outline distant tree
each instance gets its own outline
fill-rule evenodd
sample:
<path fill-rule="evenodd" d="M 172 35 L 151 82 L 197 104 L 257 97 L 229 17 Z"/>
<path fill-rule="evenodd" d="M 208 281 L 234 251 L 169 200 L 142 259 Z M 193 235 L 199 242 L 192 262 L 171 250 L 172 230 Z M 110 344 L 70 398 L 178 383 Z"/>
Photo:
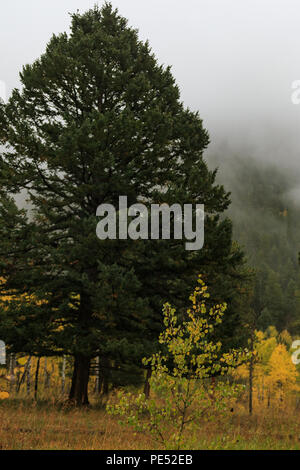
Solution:
<path fill-rule="evenodd" d="M 269 162 L 255 159 L 248 154 L 241 154 L 234 156 L 224 154 L 224 147 L 217 158 L 212 159 L 211 165 L 221 165 L 217 180 L 230 188 L 232 203 L 229 208 L 229 215 L 233 221 L 234 237 L 244 248 L 248 262 L 256 271 L 255 296 L 264 307 L 259 320 L 258 328 L 264 331 L 269 325 L 274 325 L 280 331 L 286 329 L 293 335 L 298 335 L 300 331 L 299 268 L 297 261 L 297 249 L 300 245 L 300 211 L 298 202 L 290 196 L 293 189 L 299 185 L 299 174 L 289 168 L 280 167 Z"/>
<path fill-rule="evenodd" d="M 267 384 L 269 388 L 269 405 L 272 396 L 276 398 L 280 401 L 283 401 L 285 396 L 289 392 L 299 390 L 299 386 L 297 384 L 297 377 L 298 375 L 296 367 L 291 360 L 291 356 L 287 350 L 284 344 L 279 344 L 273 351 L 269 361 L 269 373 L 267 379 Z"/>

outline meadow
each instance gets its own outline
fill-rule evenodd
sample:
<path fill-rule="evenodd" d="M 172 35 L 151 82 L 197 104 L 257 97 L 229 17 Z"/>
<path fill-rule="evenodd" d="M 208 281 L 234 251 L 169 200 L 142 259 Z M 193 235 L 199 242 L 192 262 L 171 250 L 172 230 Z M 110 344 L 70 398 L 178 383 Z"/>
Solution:
<path fill-rule="evenodd" d="M 120 425 L 117 418 L 107 415 L 102 405 L 95 400 L 90 406 L 78 409 L 55 401 L 42 401 L 37 403 L 29 399 L 22 398 L 4 400 L 0 402 L 0 450 L 156 450 L 161 450 L 151 439 L 141 433 L 134 433 L 130 427 Z M 225 417 L 216 417 L 212 423 L 204 420 L 199 425 L 198 431 L 193 437 L 193 450 L 300 450 L 300 415 L 295 410 L 295 403 L 289 403 L 284 406 L 268 408 L 258 405 L 250 417 L 245 404 L 236 404 L 236 408 Z"/>

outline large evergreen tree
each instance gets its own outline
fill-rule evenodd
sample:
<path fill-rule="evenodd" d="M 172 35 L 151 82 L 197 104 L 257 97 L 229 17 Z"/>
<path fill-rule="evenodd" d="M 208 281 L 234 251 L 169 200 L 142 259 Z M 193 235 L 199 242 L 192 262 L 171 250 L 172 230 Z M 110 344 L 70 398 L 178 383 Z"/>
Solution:
<path fill-rule="evenodd" d="M 53 36 L 44 54 L 31 65 L 26 65 L 20 75 L 23 88 L 14 90 L 7 104 L 0 105 L 0 141 L 4 147 L 1 157 L 1 240 L 0 273 L 6 281 L 0 290 L 11 297 L 5 301 L 0 331 L 13 350 L 47 355 L 68 354 L 75 357 L 73 380 L 70 397 L 80 404 L 88 402 L 87 392 L 90 362 L 93 357 L 102 356 L 116 369 L 129 362 L 136 363 L 154 347 L 160 325 L 163 301 L 171 300 L 180 312 L 199 272 L 203 273 L 212 294 L 212 301 L 225 300 L 231 305 L 222 326 L 222 333 L 231 347 L 239 323 L 238 310 L 235 303 L 243 277 L 241 270 L 243 256 L 238 248 L 232 249 L 232 229 L 229 219 L 220 219 L 220 214 L 229 206 L 229 194 L 215 182 L 216 172 L 208 169 L 202 153 L 210 141 L 198 114 L 184 108 L 170 68 L 159 66 L 147 43 L 140 42 L 137 34 L 109 3 L 100 9 L 96 7 L 84 14 L 72 14 L 71 32 Z M 186 251 L 182 240 L 99 240 L 96 236 L 96 210 L 99 204 L 109 203 L 117 207 L 120 194 L 128 196 L 128 205 L 141 201 L 148 203 L 204 203 L 206 212 L 204 249 L 197 251 Z M 11 196 L 26 190 L 30 203 L 30 211 L 18 210 Z"/>

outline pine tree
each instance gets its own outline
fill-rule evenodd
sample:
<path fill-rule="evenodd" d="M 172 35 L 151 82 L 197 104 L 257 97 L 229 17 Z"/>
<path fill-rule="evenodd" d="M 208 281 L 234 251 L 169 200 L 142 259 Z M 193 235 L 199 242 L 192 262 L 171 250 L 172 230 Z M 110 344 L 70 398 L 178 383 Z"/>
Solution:
<path fill-rule="evenodd" d="M 244 277 L 242 271 L 243 255 L 238 248 L 232 249 L 232 228 L 229 219 L 220 219 L 220 215 L 229 205 L 229 195 L 222 186 L 215 184 L 216 171 L 210 171 L 202 155 L 210 140 L 198 114 L 184 108 L 170 68 L 159 65 L 148 44 L 140 41 L 137 34 L 109 3 L 100 8 L 96 7 L 83 14 L 73 14 L 70 34 L 65 33 L 53 36 L 42 56 L 31 65 L 24 66 L 20 76 L 23 88 L 14 90 L 7 104 L 0 106 L 0 142 L 4 147 L 1 158 L 0 175 L 1 180 L 0 229 L 1 244 L 0 273 L 7 281 L 1 292 L 18 293 L 19 297 L 10 302 L 3 314 L 0 332 L 15 350 L 38 356 L 74 356 L 74 368 L 70 398 L 80 405 L 88 402 L 88 382 L 91 359 L 100 355 L 116 372 L 129 365 L 139 364 L 142 356 L 153 352 L 158 331 L 161 327 L 159 311 L 166 298 L 173 299 L 177 309 L 184 308 L 186 295 L 201 270 L 211 291 L 213 303 L 221 298 L 229 304 L 228 313 L 223 325 L 232 343 L 239 313 L 230 306 Z M 129 205 L 141 201 L 147 203 L 204 203 L 206 212 L 205 229 L 205 247 L 199 251 L 186 251 L 182 240 L 99 240 L 96 235 L 96 208 L 104 202 L 118 207 L 119 195 L 127 195 Z M 11 196 L 25 190 L 29 199 L 31 211 L 19 210 Z M 26 296 L 34 296 L 35 304 L 26 302 Z"/>

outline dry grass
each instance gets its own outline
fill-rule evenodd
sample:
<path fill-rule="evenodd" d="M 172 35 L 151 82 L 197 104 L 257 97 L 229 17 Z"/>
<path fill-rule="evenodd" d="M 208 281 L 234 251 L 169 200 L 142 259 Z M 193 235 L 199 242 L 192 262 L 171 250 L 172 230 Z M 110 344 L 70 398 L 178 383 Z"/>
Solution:
<path fill-rule="evenodd" d="M 103 409 L 94 405 L 87 409 L 67 409 L 61 405 L 46 403 L 36 404 L 29 400 L 18 400 L 8 399 L 0 402 L 0 446 L 1 450 L 10 449 L 24 449 L 109 450 L 155 449 L 156 448 L 148 437 L 141 434 L 135 435 L 132 429 L 120 426 L 116 418 L 107 415 Z M 244 406 L 240 405 L 226 418 L 218 418 L 211 422 L 199 423 L 199 429 L 193 437 L 192 448 L 197 449 L 300 449 L 300 417 L 293 407 L 282 409 L 269 409 L 262 407 L 256 410 L 252 417 L 249 417 Z"/>
<path fill-rule="evenodd" d="M 116 449 L 137 449 L 150 448 L 149 441 L 141 436 L 136 440 L 133 433 L 120 426 L 117 420 L 110 417 L 102 410 L 94 408 L 86 409 L 69 409 L 45 403 L 37 405 L 29 401 L 16 401 L 4 400 L 0 406 L 0 446 L 1 450 L 10 449 L 43 449 L 56 450 L 60 449 L 69 450 L 96 450 L 105 449 L 109 450 Z"/>

